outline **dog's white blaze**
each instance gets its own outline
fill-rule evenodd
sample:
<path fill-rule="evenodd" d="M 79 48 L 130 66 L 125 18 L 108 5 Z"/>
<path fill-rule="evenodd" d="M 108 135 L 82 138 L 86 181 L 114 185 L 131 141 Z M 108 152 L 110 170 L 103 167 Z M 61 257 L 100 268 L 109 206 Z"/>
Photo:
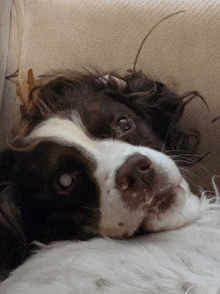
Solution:
<path fill-rule="evenodd" d="M 178 186 L 182 188 L 180 193 L 177 194 L 178 199 L 175 211 L 169 210 L 163 215 L 159 219 L 154 217 L 147 219 L 145 225 L 146 230 L 156 231 L 166 229 L 179 227 L 198 217 L 199 203 L 196 197 L 189 190 L 188 185 L 182 177 L 175 163 L 167 156 L 150 148 L 133 146 L 124 142 L 109 139 L 103 140 L 93 139 L 87 135 L 79 116 L 74 112 L 72 119 L 68 119 L 54 116 L 35 128 L 25 140 L 29 141 L 36 138 L 51 138 L 59 143 L 67 144 L 82 150 L 85 155 L 96 162 L 97 167 L 94 175 L 100 188 L 100 208 L 101 216 L 99 233 L 112 237 L 121 237 L 124 235 L 129 236 L 133 234 L 146 217 L 143 206 L 152 200 L 146 197 L 146 202 L 139 205 L 134 211 L 130 211 L 121 198 L 121 192 L 115 187 L 115 178 L 118 168 L 131 156 L 135 154 L 141 154 L 149 157 L 156 170 L 160 172 L 167 177 L 169 185 Z M 190 209 L 192 204 L 194 210 Z"/>
<path fill-rule="evenodd" d="M 26 137 L 27 142 L 33 139 L 42 138 L 51 138 L 55 141 L 61 142 L 62 143 L 76 146 L 81 147 L 93 154 L 97 153 L 97 142 L 89 138 L 86 134 L 84 130 L 80 127 L 80 123 L 76 123 L 76 122 L 71 120 L 59 117 L 52 117 L 41 124 L 33 130 L 27 138 Z"/>

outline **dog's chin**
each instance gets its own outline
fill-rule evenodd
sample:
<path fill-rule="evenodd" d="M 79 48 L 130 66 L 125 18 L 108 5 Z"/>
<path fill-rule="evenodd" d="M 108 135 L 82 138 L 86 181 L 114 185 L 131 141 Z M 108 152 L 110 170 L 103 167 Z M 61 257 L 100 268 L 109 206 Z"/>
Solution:
<path fill-rule="evenodd" d="M 192 222 L 198 218 L 200 213 L 200 202 L 198 197 L 191 193 L 191 192 L 186 182 L 182 177 L 180 185 L 167 189 L 161 192 L 157 196 L 156 194 L 154 198 L 146 211 L 146 216 L 141 225 L 143 230 L 149 232 L 154 232 L 166 230 L 176 229 L 185 225 Z"/>
<path fill-rule="evenodd" d="M 182 177 L 177 185 L 173 185 L 156 192 L 150 201 L 144 202 L 135 209 L 132 209 L 127 217 L 127 220 L 123 222 L 123 226 L 119 227 L 113 226 L 107 226 L 101 230 L 100 234 L 109 237 L 123 239 L 146 233 L 177 229 L 194 221 L 200 216 L 200 201 L 198 197 L 191 193 L 188 185 Z M 117 215 L 123 215 L 123 210 L 119 206 Z M 116 216 L 115 224 L 119 220 Z M 110 219 L 114 222 L 114 216 Z"/>

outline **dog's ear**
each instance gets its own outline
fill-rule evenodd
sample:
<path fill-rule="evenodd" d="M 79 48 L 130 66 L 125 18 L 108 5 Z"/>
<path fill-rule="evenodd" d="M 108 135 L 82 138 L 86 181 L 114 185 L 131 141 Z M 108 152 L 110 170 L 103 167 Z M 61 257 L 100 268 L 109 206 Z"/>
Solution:
<path fill-rule="evenodd" d="M 150 79 L 141 72 L 137 72 L 133 74 L 128 76 L 127 76 L 130 95 L 128 95 L 128 98 L 136 109 L 146 118 L 151 118 L 153 128 L 156 128 L 157 133 L 164 139 L 169 128 L 171 123 L 176 123 L 182 117 L 183 111 L 182 107 L 183 105 L 182 99 L 175 93 L 171 91 L 163 84 L 159 82 L 156 82 Z"/>
<path fill-rule="evenodd" d="M 161 140 L 166 143 L 166 149 L 173 150 L 182 150 L 190 153 L 194 152 L 198 146 L 199 137 L 194 133 L 189 135 L 182 132 L 179 128 L 178 123 L 183 115 L 185 102 L 182 99 L 193 96 L 191 92 L 187 95 L 180 96 L 166 87 L 165 85 L 159 82 L 156 82 L 146 76 L 140 71 L 127 76 L 124 78 L 128 85 L 128 93 L 125 98 L 127 104 L 136 110 L 152 127 L 159 136 Z"/>
<path fill-rule="evenodd" d="M 26 250 L 26 244 L 25 237 L 22 226 L 22 220 L 19 208 L 15 200 L 15 186 L 13 182 L 13 176 L 11 176 L 13 173 L 13 160 L 10 155 L 12 154 L 10 150 L 7 150 L 1 154 L 0 161 L 0 241 L 0 278 L 5 278 L 8 271 L 14 268 L 21 262 L 24 257 Z"/>

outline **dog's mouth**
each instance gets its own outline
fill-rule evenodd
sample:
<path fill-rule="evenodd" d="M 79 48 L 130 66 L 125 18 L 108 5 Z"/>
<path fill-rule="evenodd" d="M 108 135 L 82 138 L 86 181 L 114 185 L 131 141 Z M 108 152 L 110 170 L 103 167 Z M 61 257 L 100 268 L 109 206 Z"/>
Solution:
<path fill-rule="evenodd" d="M 157 232 L 159 231 L 176 229 L 185 225 L 193 221 L 198 218 L 200 211 L 200 202 L 197 196 L 193 195 L 190 191 L 185 189 L 184 185 L 176 185 L 178 186 L 171 187 L 159 193 L 154 196 L 152 201 L 146 209 L 145 216 L 138 229 L 139 230 L 140 228 L 146 232 Z"/>
<path fill-rule="evenodd" d="M 147 209 L 147 215 L 160 215 L 166 213 L 171 210 L 175 210 L 181 207 L 181 205 L 184 201 L 184 190 L 180 186 L 176 186 L 174 187 L 170 187 L 158 193 L 156 193 Z"/>
<path fill-rule="evenodd" d="M 179 186 L 171 186 L 160 191 L 155 194 L 149 202 L 149 200 L 142 203 L 136 210 L 132 210 L 130 218 L 136 219 L 134 223 L 129 219 L 124 233 L 122 232 L 118 237 L 122 239 L 139 235 L 145 234 L 148 232 L 156 232 L 175 228 L 181 226 L 182 224 L 178 223 L 174 220 L 172 224 L 172 216 L 180 213 L 185 204 L 186 199 L 185 195 L 185 191 L 182 187 L 178 185 Z M 170 218 L 169 222 L 166 221 Z M 117 237 L 118 236 L 112 236 Z"/>
<path fill-rule="evenodd" d="M 156 232 L 176 229 L 185 225 L 193 221 L 198 217 L 200 210 L 200 203 L 198 197 L 191 193 L 188 185 L 183 177 L 179 174 L 177 174 L 176 178 L 171 180 L 161 176 L 157 178 L 155 182 L 147 189 L 146 184 L 141 188 L 139 184 L 139 189 L 128 190 L 122 199 L 123 201 L 119 205 L 115 205 L 111 211 L 112 212 L 114 209 L 114 213 L 110 213 L 105 226 L 101 233 L 110 237 L 117 238 L 126 238 L 149 232 Z"/>
<path fill-rule="evenodd" d="M 156 232 L 166 230 L 174 229 L 184 225 L 187 221 L 185 217 L 181 213 L 186 203 L 187 199 L 186 192 L 182 186 L 179 185 L 175 186 L 171 186 L 167 188 L 162 190 L 154 195 L 150 203 L 143 204 L 142 209 L 145 212 L 139 224 L 136 228 L 131 236 L 134 236 L 148 232 Z"/>

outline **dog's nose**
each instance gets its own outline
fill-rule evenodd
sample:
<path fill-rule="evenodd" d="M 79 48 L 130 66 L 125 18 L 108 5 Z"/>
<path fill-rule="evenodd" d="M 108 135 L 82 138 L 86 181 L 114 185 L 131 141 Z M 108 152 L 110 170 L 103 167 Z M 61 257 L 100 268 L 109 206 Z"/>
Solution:
<path fill-rule="evenodd" d="M 135 207 L 141 203 L 146 201 L 147 194 L 150 195 L 151 187 L 155 177 L 155 172 L 151 160 L 146 156 L 140 154 L 136 154 L 128 158 L 126 162 L 119 168 L 116 174 L 116 181 L 115 179 L 116 186 L 122 193 L 122 197 L 130 206 Z"/>
<path fill-rule="evenodd" d="M 136 154 L 128 158 L 126 162 L 120 167 L 116 174 L 116 184 L 117 188 L 123 191 L 124 191 L 132 186 L 136 186 L 137 188 L 141 185 L 142 187 L 142 182 L 143 182 L 150 186 L 150 185 L 153 180 L 154 176 L 154 172 L 152 166 L 151 168 L 152 163 L 148 157 L 140 154 Z"/>

